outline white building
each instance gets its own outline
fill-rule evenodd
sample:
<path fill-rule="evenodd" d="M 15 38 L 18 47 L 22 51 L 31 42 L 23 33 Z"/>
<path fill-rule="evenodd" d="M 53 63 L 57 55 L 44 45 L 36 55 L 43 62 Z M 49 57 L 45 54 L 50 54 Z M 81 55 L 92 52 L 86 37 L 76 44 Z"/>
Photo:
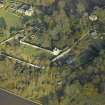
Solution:
<path fill-rule="evenodd" d="M 29 9 L 25 11 L 25 15 L 30 16 L 32 16 L 34 12 L 32 7 L 29 8 Z"/>
<path fill-rule="evenodd" d="M 57 55 L 62 51 L 57 48 L 54 48 L 53 50 L 53 54 L 57 56 Z"/>
<path fill-rule="evenodd" d="M 32 16 L 34 12 L 33 8 L 31 8 L 33 7 L 27 4 L 23 4 L 21 7 L 16 10 L 18 13 L 27 15 L 28 16 Z"/>
<path fill-rule="evenodd" d="M 98 19 L 99 18 L 95 15 L 90 15 L 89 18 L 89 20 L 93 21 L 97 21 Z"/>

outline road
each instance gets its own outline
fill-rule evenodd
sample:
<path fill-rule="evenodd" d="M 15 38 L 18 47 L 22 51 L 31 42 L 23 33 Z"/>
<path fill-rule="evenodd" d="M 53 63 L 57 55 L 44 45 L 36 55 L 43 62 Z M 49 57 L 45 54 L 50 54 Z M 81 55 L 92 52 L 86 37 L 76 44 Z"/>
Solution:
<path fill-rule="evenodd" d="M 76 41 L 72 46 L 72 47 L 62 53 L 53 59 L 52 58 L 52 62 L 56 62 L 55 61 L 61 58 L 70 52 L 77 44 Z M 26 45 L 32 47 L 36 49 L 39 49 L 47 52 L 53 54 L 53 51 L 48 50 L 34 45 L 24 42 L 24 37 L 21 41 L 20 39 L 20 43 L 24 45 Z M 79 42 L 87 36 L 88 36 L 89 32 L 86 33 L 86 34 L 81 37 L 78 41 Z M 14 37 L 11 38 L 1 43 L 2 44 L 3 44 L 8 41 L 12 40 Z M 28 63 L 27 62 L 28 65 L 38 68 L 38 66 Z M 20 59 L 16 59 L 12 57 L 8 56 L 8 57 L 16 60 L 20 62 L 24 62 L 23 63 L 25 62 L 18 60 Z"/>
<path fill-rule="evenodd" d="M 12 37 L 0 43 L 1 44 L 5 44 L 5 43 L 14 39 L 14 37 Z"/>
<path fill-rule="evenodd" d="M 45 49 L 35 45 L 33 45 L 29 43 L 24 42 L 24 39 L 27 37 L 24 37 L 24 38 L 20 40 L 20 44 L 23 44 L 31 47 L 37 49 L 39 49 L 52 54 L 53 55 L 54 55 L 53 51 Z M 1 45 L 6 43 L 7 42 L 8 42 L 14 39 L 19 36 L 21 36 L 19 35 L 21 34 L 17 35 L 8 39 L 7 39 L 4 41 L 0 43 Z"/>
<path fill-rule="evenodd" d="M 4 90 L 0 89 L 0 105 L 43 105 L 39 103 L 35 103 L 27 100 L 19 97 Z"/>
<path fill-rule="evenodd" d="M 43 67 L 41 66 L 35 65 L 22 60 L 16 58 L 9 55 L 4 54 L 0 54 L 1 55 L 3 55 L 10 59 L 11 59 L 20 63 L 27 64 L 25 65 L 31 66 L 37 68 L 41 69 L 39 68 L 44 69 L 45 69 L 44 65 Z"/>
<path fill-rule="evenodd" d="M 53 51 L 42 48 L 31 44 L 25 42 L 21 40 L 20 41 L 21 44 L 29 46 L 36 49 L 39 49 L 52 54 L 53 55 L 54 55 Z"/>
<path fill-rule="evenodd" d="M 77 44 L 77 42 L 75 42 L 72 46 L 71 48 L 70 46 L 70 48 L 63 52 L 59 55 L 53 59 L 52 58 L 52 62 L 54 62 L 59 59 L 61 58 L 70 52 Z M 86 33 L 86 34 L 81 37 L 78 41 L 79 42 L 87 36 L 89 35 L 89 32 Z"/>
<path fill-rule="evenodd" d="M 18 35 L 11 37 L 10 38 L 5 40 L 2 42 L 0 44 L 5 44 L 5 43 L 10 41 L 16 38 L 16 37 L 23 36 L 19 34 Z"/>

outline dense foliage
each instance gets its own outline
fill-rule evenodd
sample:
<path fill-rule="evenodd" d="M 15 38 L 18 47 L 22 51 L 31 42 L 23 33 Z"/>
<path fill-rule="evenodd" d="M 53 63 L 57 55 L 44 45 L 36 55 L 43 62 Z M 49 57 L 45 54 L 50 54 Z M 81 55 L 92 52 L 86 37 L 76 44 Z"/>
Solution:
<path fill-rule="evenodd" d="M 6 5 L 9 3 L 17 3 L 17 1 L 21 1 L 29 4 L 33 6 L 34 12 L 33 16 L 26 16 L 14 13 L 9 18 L 10 14 L 4 13 L 8 16 L 0 17 L 0 32 L 12 35 L 10 36 L 21 35 L 18 38 L 5 44 L 5 45 L 0 46 L 0 51 L 7 54 L 25 61 L 35 64 L 45 65 L 45 69 L 37 69 L 18 62 L 17 61 L 13 61 L 9 59 L 5 56 L 0 55 L 0 86 L 4 88 L 9 89 L 18 94 L 22 96 L 30 99 L 34 101 L 37 99 L 44 105 L 105 105 L 105 99 L 104 101 L 105 93 L 105 0 L 7 0 L 8 2 Z M 25 42 L 44 48 L 48 50 L 52 50 L 55 48 L 62 50 L 62 52 L 67 50 L 68 48 L 72 48 L 70 52 L 65 55 L 55 62 L 50 61 L 55 57 L 50 54 L 46 53 L 39 50 L 33 50 L 32 48 L 23 46 L 19 43 L 20 39 L 24 37 L 22 36 L 27 36 Z M 93 21 L 89 20 L 89 16 L 93 15 L 97 16 L 97 21 Z M 17 17 L 18 21 L 14 20 L 14 22 L 8 21 L 11 17 L 16 20 L 15 14 Z M 6 12 L 8 11 L 4 9 Z"/>

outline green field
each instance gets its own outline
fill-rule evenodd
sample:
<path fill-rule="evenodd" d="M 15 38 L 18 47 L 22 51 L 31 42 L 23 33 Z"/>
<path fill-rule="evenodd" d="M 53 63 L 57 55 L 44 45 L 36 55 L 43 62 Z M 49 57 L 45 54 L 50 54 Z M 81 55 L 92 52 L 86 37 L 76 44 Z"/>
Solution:
<path fill-rule="evenodd" d="M 21 45 L 17 46 L 6 46 L 5 48 L 5 45 L 3 49 L 6 51 L 7 55 L 8 53 L 9 55 L 14 57 L 25 61 L 28 62 L 35 64 L 38 64 L 45 65 L 49 64 L 49 60 L 53 58 L 53 55 L 38 49 L 33 48 L 25 45 Z"/>
<path fill-rule="evenodd" d="M 11 26 L 16 26 L 20 25 L 20 17 L 16 15 L 9 10 L 4 8 L 1 8 L 0 11 L 0 17 L 4 17 L 4 19 L 5 19 L 8 26 L 9 29 Z"/>
<path fill-rule="evenodd" d="M 20 26 L 21 25 L 21 21 L 20 17 L 16 15 L 9 10 L 8 11 L 8 7 L 7 9 L 3 8 L 0 8 L 0 17 L 3 17 L 5 20 L 7 25 L 7 29 L 5 30 L 4 30 L 3 34 L 0 34 L 0 42 L 1 42 L 9 38 L 10 36 L 9 30 L 11 26 L 12 28 L 14 26 L 15 27 L 16 26 Z"/>
<path fill-rule="evenodd" d="M 9 38 L 11 36 L 9 35 L 4 35 L 0 34 L 0 42 L 1 42 Z"/>

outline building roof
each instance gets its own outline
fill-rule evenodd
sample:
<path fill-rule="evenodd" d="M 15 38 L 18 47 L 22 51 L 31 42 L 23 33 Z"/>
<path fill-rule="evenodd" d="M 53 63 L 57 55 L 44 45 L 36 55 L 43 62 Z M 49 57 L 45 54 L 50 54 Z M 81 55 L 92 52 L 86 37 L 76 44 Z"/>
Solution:
<path fill-rule="evenodd" d="M 91 21 L 97 21 L 98 19 L 99 18 L 95 15 L 90 15 L 89 18 Z"/>
<path fill-rule="evenodd" d="M 24 13 L 26 15 L 31 16 L 33 13 L 34 12 L 32 6 L 28 4 L 22 4 L 22 6 L 21 4 L 17 10 L 17 12 L 22 13 Z"/>
<path fill-rule="evenodd" d="M 22 4 L 20 8 L 24 9 L 25 10 L 31 9 L 29 8 L 32 7 L 28 4 Z"/>

